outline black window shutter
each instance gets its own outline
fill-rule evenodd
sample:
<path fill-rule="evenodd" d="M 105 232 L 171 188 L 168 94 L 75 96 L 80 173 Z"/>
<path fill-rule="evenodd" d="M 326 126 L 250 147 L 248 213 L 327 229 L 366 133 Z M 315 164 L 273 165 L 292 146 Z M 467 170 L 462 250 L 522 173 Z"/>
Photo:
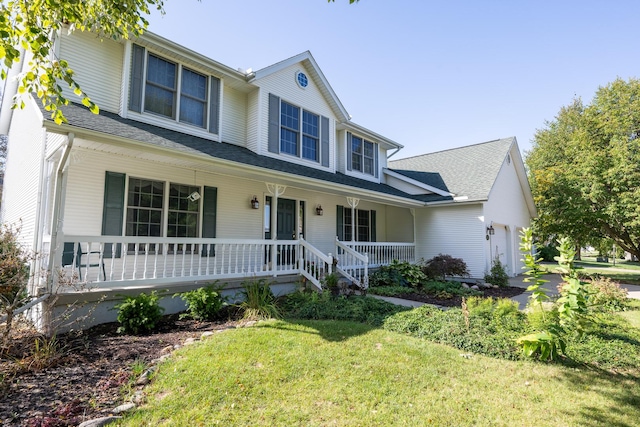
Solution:
<path fill-rule="evenodd" d="M 347 170 L 351 171 L 352 169 L 352 143 L 351 138 L 352 140 L 352 134 L 349 132 L 347 132 L 346 150 L 347 154 Z"/>
<path fill-rule="evenodd" d="M 210 95 L 209 110 L 209 132 L 216 134 L 220 132 L 219 131 L 220 89 L 220 79 L 214 77 L 210 77 L 211 85 Z"/>
<path fill-rule="evenodd" d="M 329 167 L 329 155 L 330 151 L 329 142 L 329 120 L 327 117 L 321 116 L 321 165 L 325 167 Z"/>
<path fill-rule="evenodd" d="M 132 55 L 131 75 L 130 82 L 129 109 L 133 111 L 140 112 L 142 111 L 142 93 L 144 81 L 144 63 L 145 49 L 139 45 L 133 44 Z"/>
<path fill-rule="evenodd" d="M 272 94 L 269 94 L 269 115 L 268 138 L 268 152 L 279 153 L 280 143 L 280 98 Z"/>
<path fill-rule="evenodd" d="M 371 242 L 376 242 L 376 211 L 371 209 L 370 214 L 370 228 L 371 228 L 370 232 L 370 236 Z"/>
<path fill-rule="evenodd" d="M 202 234 L 202 238 L 216 238 L 217 204 L 217 188 L 204 186 L 203 205 L 203 211 Z M 204 245 L 202 251 L 202 256 L 215 256 L 215 250 L 214 245 Z"/>
<path fill-rule="evenodd" d="M 343 206 L 338 205 L 337 208 L 337 225 L 336 234 L 338 238 L 339 241 L 344 241 L 344 210 Z"/>
<path fill-rule="evenodd" d="M 105 182 L 102 225 L 102 235 L 122 236 L 124 212 L 125 190 L 125 174 L 121 173 L 107 171 L 105 175 Z M 115 256 L 112 253 L 112 244 L 105 244 L 104 253 L 104 258 L 121 257 L 121 245 L 117 244 Z"/>

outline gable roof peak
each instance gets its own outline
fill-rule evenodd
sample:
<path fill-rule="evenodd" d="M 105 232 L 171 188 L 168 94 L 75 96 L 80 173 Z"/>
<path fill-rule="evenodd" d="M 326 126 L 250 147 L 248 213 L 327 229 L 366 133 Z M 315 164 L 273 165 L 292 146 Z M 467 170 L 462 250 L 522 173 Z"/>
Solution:
<path fill-rule="evenodd" d="M 340 121 L 343 122 L 350 120 L 350 116 L 336 94 L 321 70 L 310 51 L 306 51 L 256 71 L 249 75 L 249 82 L 254 82 L 276 73 L 296 64 L 301 63 L 306 67 L 309 74 L 320 90 L 332 107 Z"/>

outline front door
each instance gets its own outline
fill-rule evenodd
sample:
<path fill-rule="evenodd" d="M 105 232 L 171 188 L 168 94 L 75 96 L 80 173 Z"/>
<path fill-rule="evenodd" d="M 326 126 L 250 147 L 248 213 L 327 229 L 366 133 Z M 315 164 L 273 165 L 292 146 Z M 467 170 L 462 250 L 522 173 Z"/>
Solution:
<path fill-rule="evenodd" d="M 278 198 L 277 215 L 277 240 L 291 240 L 296 238 L 296 201 L 294 200 Z"/>

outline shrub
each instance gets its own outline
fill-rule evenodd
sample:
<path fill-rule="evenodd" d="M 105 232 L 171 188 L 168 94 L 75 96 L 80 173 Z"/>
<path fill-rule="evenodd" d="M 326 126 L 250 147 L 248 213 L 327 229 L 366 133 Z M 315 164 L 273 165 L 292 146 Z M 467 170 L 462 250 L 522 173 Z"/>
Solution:
<path fill-rule="evenodd" d="M 492 262 L 492 266 L 490 272 L 484 276 L 485 283 L 490 283 L 497 286 L 504 287 L 508 286 L 509 282 L 509 277 L 506 272 L 504 266 L 501 262 L 497 255 Z"/>
<path fill-rule="evenodd" d="M 246 319 L 251 319 L 255 320 L 259 319 L 280 318 L 280 312 L 276 303 L 276 298 L 271 290 L 270 285 L 265 279 L 258 279 L 260 280 L 248 281 L 243 282 L 244 289 L 242 295 L 244 299 L 239 306 L 244 312 L 243 317 Z"/>
<path fill-rule="evenodd" d="M 378 270 L 371 275 L 369 282 L 370 286 L 405 286 L 417 288 L 421 286 L 427 279 L 419 265 L 406 262 L 400 262 L 397 260 L 393 260 L 391 264 L 385 266 L 381 266 Z"/>
<path fill-rule="evenodd" d="M 428 281 L 423 286 L 423 292 L 434 295 L 440 298 L 451 298 L 454 296 L 467 296 L 480 295 L 482 292 L 472 289 L 463 287 L 462 283 L 454 281 L 447 282 L 433 281 Z"/>
<path fill-rule="evenodd" d="M 27 254 L 22 248 L 18 241 L 18 236 L 20 232 L 20 227 L 12 227 L 8 225 L 2 225 L 0 228 L 0 314 L 6 315 L 6 321 L 4 322 L 2 334 L 2 349 L 5 349 L 9 344 L 11 331 L 14 321 L 14 314 L 16 310 L 26 303 L 29 299 L 27 292 L 27 286 L 29 274 L 28 262 L 33 258 Z"/>
<path fill-rule="evenodd" d="M 626 290 L 620 287 L 618 283 L 612 281 L 608 278 L 594 278 L 587 286 L 589 293 L 588 301 L 590 309 L 596 311 L 609 311 L 607 312 L 622 311 L 628 307 L 628 295 Z"/>
<path fill-rule="evenodd" d="M 398 306 L 379 299 L 363 296 L 339 297 L 335 298 L 327 293 L 306 293 L 299 292 L 290 294 L 283 298 L 282 305 L 286 317 L 300 319 L 323 320 L 343 320 L 360 322 L 380 327 L 386 318 L 396 313 L 407 310 L 407 307 Z"/>
<path fill-rule="evenodd" d="M 393 297 L 396 296 L 400 296 L 404 294 L 410 294 L 415 292 L 415 290 L 411 288 L 400 286 L 378 286 L 374 287 L 369 287 L 368 290 L 371 293 L 376 295 Z"/>
<path fill-rule="evenodd" d="M 179 317 L 190 317 L 196 320 L 213 320 L 218 317 L 220 311 L 226 302 L 226 298 L 220 294 L 224 286 L 218 286 L 216 281 L 215 283 L 198 289 L 179 294 L 180 298 L 187 304 L 187 312 Z"/>
<path fill-rule="evenodd" d="M 554 262 L 555 258 L 559 256 L 559 252 L 557 248 L 552 244 L 546 244 L 548 245 L 538 246 L 538 254 L 539 258 L 546 262 Z"/>
<path fill-rule="evenodd" d="M 118 312 L 117 320 L 121 325 L 118 329 L 118 333 L 134 334 L 135 335 L 148 332 L 154 329 L 157 323 L 161 319 L 164 309 L 159 304 L 159 297 L 155 291 L 148 294 L 142 293 L 135 297 L 128 296 L 119 304 L 114 307 Z"/>
<path fill-rule="evenodd" d="M 450 255 L 440 254 L 435 257 L 427 261 L 422 267 L 422 271 L 428 279 L 435 279 L 444 281 L 447 276 L 469 277 L 469 272 L 466 263 L 460 258 L 455 258 Z"/>

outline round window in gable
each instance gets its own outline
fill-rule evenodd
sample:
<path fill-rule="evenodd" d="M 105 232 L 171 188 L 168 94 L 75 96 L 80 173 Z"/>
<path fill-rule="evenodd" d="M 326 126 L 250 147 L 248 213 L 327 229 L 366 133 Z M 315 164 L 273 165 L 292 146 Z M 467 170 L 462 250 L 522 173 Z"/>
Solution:
<path fill-rule="evenodd" d="M 296 81 L 299 86 L 304 89 L 308 86 L 308 77 L 303 72 L 299 71 L 297 72 L 296 73 Z"/>

